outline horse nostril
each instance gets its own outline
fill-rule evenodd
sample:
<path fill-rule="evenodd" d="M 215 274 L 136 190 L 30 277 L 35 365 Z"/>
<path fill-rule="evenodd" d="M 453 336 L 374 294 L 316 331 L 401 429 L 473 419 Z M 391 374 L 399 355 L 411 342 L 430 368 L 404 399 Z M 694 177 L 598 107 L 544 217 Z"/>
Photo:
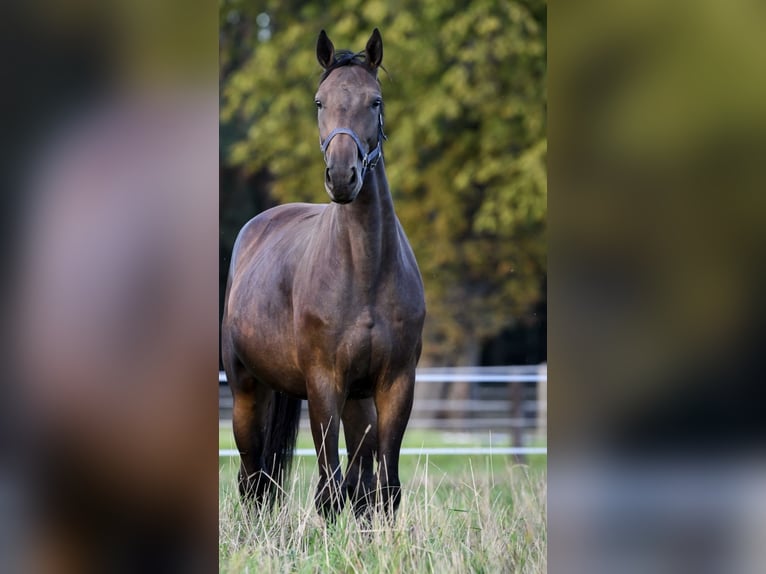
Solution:
<path fill-rule="evenodd" d="M 350 186 L 354 185 L 356 181 L 356 177 L 357 170 L 355 166 L 351 168 L 351 175 L 348 182 Z"/>
<path fill-rule="evenodd" d="M 325 182 L 328 187 L 332 188 L 332 182 L 330 174 L 330 170 L 328 167 L 325 171 Z"/>

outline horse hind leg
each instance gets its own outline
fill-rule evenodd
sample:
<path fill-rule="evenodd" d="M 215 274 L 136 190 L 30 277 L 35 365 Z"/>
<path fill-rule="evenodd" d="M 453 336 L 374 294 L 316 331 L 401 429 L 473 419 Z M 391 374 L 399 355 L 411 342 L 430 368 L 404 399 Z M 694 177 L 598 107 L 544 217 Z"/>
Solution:
<path fill-rule="evenodd" d="M 377 447 L 377 416 L 373 400 L 369 399 L 347 401 L 343 409 L 342 419 L 346 441 L 348 457 L 348 462 L 344 484 L 347 495 L 352 504 L 355 514 L 358 518 L 368 516 L 375 481 L 374 472 L 374 458 Z"/>
<path fill-rule="evenodd" d="M 240 364 L 231 370 L 227 369 L 227 376 L 234 399 L 232 421 L 235 442 L 240 454 L 240 466 L 238 478 L 239 491 L 243 502 L 254 503 L 258 506 L 262 506 L 264 502 L 272 503 L 273 499 L 273 479 L 268 475 L 266 462 L 264 458 L 265 436 L 264 430 L 267 422 L 269 405 L 272 398 L 273 391 L 245 372 Z"/>

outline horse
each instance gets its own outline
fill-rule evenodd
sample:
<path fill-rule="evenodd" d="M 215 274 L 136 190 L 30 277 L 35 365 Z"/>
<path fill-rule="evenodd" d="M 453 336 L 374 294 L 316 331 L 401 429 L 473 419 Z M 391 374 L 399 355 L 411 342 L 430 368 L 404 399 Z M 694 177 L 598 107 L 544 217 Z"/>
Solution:
<path fill-rule="evenodd" d="M 324 187 L 331 201 L 323 204 L 289 203 L 264 211 L 246 223 L 239 233 L 232 252 L 221 332 L 222 359 L 233 396 L 233 431 L 241 462 L 237 481 L 242 499 L 259 507 L 280 498 L 296 441 L 302 400 L 307 400 L 311 432 L 318 460 L 319 480 L 314 498 L 316 511 L 331 522 L 350 500 L 356 516 L 367 516 L 379 509 L 394 517 L 401 501 L 399 458 L 402 440 L 412 409 L 416 366 L 422 350 L 422 330 L 426 312 L 423 283 L 416 259 L 395 211 L 383 160 L 383 102 L 377 74 L 382 63 L 383 49 L 380 31 L 375 27 L 362 53 L 336 49 L 324 30 L 320 31 L 315 52 L 322 71 L 316 96 L 320 149 L 325 159 Z M 342 420 L 349 462 L 343 477 L 338 448 Z"/>

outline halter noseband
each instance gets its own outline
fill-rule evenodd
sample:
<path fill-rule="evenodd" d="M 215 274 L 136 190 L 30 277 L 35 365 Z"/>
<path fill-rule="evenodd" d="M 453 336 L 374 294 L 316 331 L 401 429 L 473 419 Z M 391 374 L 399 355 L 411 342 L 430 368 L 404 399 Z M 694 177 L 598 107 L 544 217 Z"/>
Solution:
<path fill-rule="evenodd" d="M 337 128 L 333 129 L 324 141 L 320 140 L 320 148 L 326 160 L 326 151 L 331 141 L 336 135 L 343 134 L 349 135 L 354 141 L 356 145 L 362 161 L 362 169 L 361 178 L 363 181 L 368 169 L 373 169 L 377 164 L 382 152 L 382 143 L 387 137 L 383 131 L 383 120 L 382 115 L 379 118 L 378 140 L 376 147 L 366 153 L 362 142 L 358 135 L 350 128 Z"/>

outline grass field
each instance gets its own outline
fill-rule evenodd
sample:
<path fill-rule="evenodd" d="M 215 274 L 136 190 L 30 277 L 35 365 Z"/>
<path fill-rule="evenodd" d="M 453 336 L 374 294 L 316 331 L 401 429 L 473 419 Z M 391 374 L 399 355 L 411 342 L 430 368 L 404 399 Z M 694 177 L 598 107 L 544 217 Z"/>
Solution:
<path fill-rule="evenodd" d="M 281 507 L 263 515 L 246 517 L 239 503 L 236 481 L 239 458 L 219 458 L 219 570 L 224 573 L 309 572 L 434 572 L 442 574 L 457 572 L 545 572 L 547 542 L 546 519 L 546 469 L 544 456 L 530 456 L 526 465 L 514 464 L 510 456 L 402 456 L 400 474 L 403 485 L 403 499 L 394 525 L 377 518 L 371 526 L 359 524 L 347 509 L 333 526 L 326 526 L 313 509 L 313 494 L 317 479 L 316 460 L 312 457 L 297 457 L 286 490 L 286 502 Z M 407 432 L 404 446 L 444 446 L 446 438 L 440 433 Z M 230 429 L 221 429 L 220 448 L 233 448 Z M 308 432 L 299 434 L 298 448 L 312 447 Z M 487 443 L 478 437 L 474 444 Z"/>

